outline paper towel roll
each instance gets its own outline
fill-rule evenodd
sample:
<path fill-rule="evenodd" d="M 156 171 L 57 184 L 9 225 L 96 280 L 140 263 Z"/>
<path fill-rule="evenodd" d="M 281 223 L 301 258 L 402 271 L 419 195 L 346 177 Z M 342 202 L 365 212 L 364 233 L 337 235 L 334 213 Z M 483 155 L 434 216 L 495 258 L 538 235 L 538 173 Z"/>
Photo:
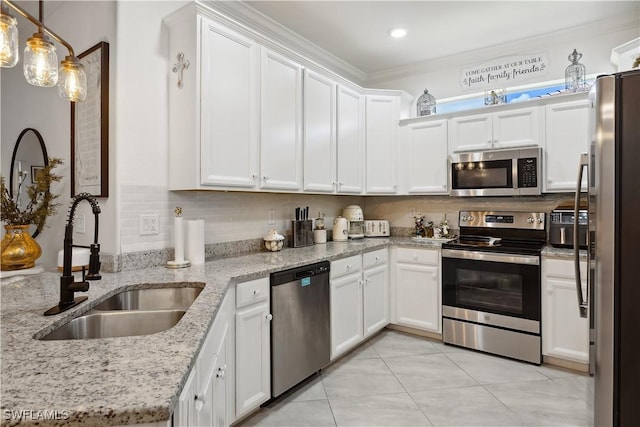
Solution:
<path fill-rule="evenodd" d="M 186 222 L 187 233 L 186 248 L 186 256 L 192 264 L 203 264 L 205 261 L 205 254 L 204 227 L 205 223 L 204 220 L 190 220 Z"/>
<path fill-rule="evenodd" d="M 184 262 L 184 244 L 183 217 L 174 217 L 174 252 L 175 250 L 174 260 L 179 263 Z"/>

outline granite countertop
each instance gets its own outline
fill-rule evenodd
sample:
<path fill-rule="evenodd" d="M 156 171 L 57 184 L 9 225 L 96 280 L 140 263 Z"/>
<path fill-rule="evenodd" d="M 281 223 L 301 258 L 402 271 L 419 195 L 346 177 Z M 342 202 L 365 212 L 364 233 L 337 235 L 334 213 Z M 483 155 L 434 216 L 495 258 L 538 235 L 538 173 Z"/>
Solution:
<path fill-rule="evenodd" d="M 2 425 L 32 424 L 47 425 L 114 425 L 143 423 L 169 420 L 182 388 L 220 303 L 230 285 L 243 281 L 266 276 L 270 273 L 323 260 L 332 260 L 392 245 L 439 248 L 442 242 L 415 242 L 408 238 L 375 238 L 292 249 L 288 248 L 280 252 L 264 252 L 221 259 L 179 270 L 160 267 L 111 274 L 103 273 L 100 281 L 91 282 L 89 292 L 77 294 L 89 296 L 89 300 L 62 314 L 46 317 L 42 313 L 59 301 L 59 273 L 45 273 L 1 285 L 1 395 Z M 106 298 L 122 290 L 165 285 L 191 286 L 195 283 L 205 288 L 178 324 L 169 330 L 150 335 L 86 340 L 42 341 L 37 339 L 87 311 Z"/>
<path fill-rule="evenodd" d="M 562 248 L 554 247 L 548 244 L 543 247 L 541 254 L 544 257 L 550 258 L 567 259 L 574 259 L 574 252 L 573 248 Z M 587 250 L 581 249 L 579 252 L 581 261 L 587 261 Z"/>

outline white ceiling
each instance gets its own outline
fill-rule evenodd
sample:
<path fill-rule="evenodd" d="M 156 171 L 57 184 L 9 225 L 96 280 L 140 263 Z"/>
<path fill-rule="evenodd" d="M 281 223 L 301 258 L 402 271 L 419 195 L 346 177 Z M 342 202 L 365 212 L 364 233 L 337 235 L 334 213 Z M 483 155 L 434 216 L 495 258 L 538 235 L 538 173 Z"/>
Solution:
<path fill-rule="evenodd" d="M 504 42 L 533 37 L 616 16 L 635 14 L 640 18 L 640 1 L 428 1 L 244 1 L 250 6 L 368 75 L 411 64 L 498 45 Z M 405 27 L 409 32 L 405 38 L 397 40 L 389 37 L 389 29 L 399 26 Z"/>

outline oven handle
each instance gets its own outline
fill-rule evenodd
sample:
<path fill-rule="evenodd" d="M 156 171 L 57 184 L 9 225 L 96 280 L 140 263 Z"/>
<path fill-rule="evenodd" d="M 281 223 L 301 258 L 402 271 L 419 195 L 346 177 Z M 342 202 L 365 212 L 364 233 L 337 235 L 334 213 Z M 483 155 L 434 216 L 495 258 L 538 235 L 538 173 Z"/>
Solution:
<path fill-rule="evenodd" d="M 587 288 L 587 296 L 583 295 L 581 281 L 579 246 L 579 220 L 580 198 L 582 183 L 583 171 L 587 168 L 587 179 L 589 179 L 588 162 L 589 160 L 587 152 L 580 155 L 580 161 L 578 169 L 575 197 L 573 233 L 574 261 L 576 288 L 579 311 L 582 318 L 587 318 L 588 304 L 588 285 Z"/>
<path fill-rule="evenodd" d="M 482 261 L 487 261 L 516 264 L 535 265 L 540 265 L 540 260 L 538 256 L 526 255 L 520 255 L 497 253 L 492 253 L 468 250 L 442 249 L 442 258 L 449 258 L 464 259 Z"/>

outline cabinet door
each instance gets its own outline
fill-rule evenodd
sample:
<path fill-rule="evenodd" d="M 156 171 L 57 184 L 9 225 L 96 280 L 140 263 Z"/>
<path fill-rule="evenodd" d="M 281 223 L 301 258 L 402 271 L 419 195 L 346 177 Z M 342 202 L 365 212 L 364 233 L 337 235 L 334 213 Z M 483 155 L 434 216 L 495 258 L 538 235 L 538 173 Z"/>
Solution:
<path fill-rule="evenodd" d="M 338 85 L 337 94 L 337 162 L 336 166 L 337 172 L 337 192 L 342 193 L 361 193 L 363 189 L 363 181 L 364 175 L 363 171 L 364 147 L 364 107 L 363 98 L 360 94 Z"/>
<path fill-rule="evenodd" d="M 304 190 L 332 193 L 334 191 L 336 182 L 336 83 L 312 71 L 305 70 L 304 76 Z"/>
<path fill-rule="evenodd" d="M 362 272 L 359 270 L 355 273 L 335 279 L 330 281 L 331 292 L 330 296 L 331 304 L 331 359 L 351 348 L 360 342 L 363 336 L 362 286 Z"/>
<path fill-rule="evenodd" d="M 261 147 L 260 151 L 261 167 L 261 188 L 291 190 L 300 190 L 302 185 L 302 68 L 299 64 L 263 48 L 262 53 L 261 82 Z"/>
<path fill-rule="evenodd" d="M 179 397 L 176 409 L 173 415 L 173 427 L 189 427 L 197 424 L 196 417 L 195 402 L 195 397 L 197 393 L 196 384 L 196 369 L 192 369 L 190 374 Z"/>
<path fill-rule="evenodd" d="M 518 109 L 501 111 L 493 113 L 493 148 L 521 147 L 522 146 L 540 146 L 542 143 L 541 138 L 542 134 L 541 129 L 540 107 L 531 107 Z"/>
<path fill-rule="evenodd" d="M 401 263 L 396 263 L 395 302 L 395 320 L 397 324 L 416 328 L 441 334 L 441 296 L 439 274 L 439 267 L 435 266 Z"/>
<path fill-rule="evenodd" d="M 580 154 L 588 151 L 589 138 L 588 123 L 590 102 L 586 99 L 577 101 L 548 105 L 545 109 L 545 137 L 543 173 L 545 177 L 543 185 L 543 192 L 556 192 L 575 191 L 577 169 L 580 159 Z M 586 188 L 586 173 L 585 175 L 582 188 Z"/>
<path fill-rule="evenodd" d="M 438 120 L 410 125 L 408 135 L 408 146 L 404 154 L 406 163 L 403 169 L 407 176 L 407 191 L 411 193 L 432 194 L 442 194 L 448 192 L 447 127 L 447 120 Z"/>
<path fill-rule="evenodd" d="M 578 362 L 588 363 L 589 353 L 589 332 L 588 319 L 580 317 L 576 294 L 574 266 L 573 261 L 563 260 L 543 260 L 544 276 L 542 299 L 542 331 L 543 355 L 547 355 Z M 582 291 L 586 293 L 586 262 L 581 262 Z"/>
<path fill-rule="evenodd" d="M 397 97 L 389 96 L 366 96 L 366 193 L 371 194 L 394 194 L 397 188 L 396 179 L 397 130 L 399 115 L 399 101 Z"/>
<path fill-rule="evenodd" d="M 202 32 L 201 91 L 201 184 L 206 185 L 214 185 L 253 188 L 257 187 L 259 142 L 259 73 L 259 53 L 257 45 L 250 40 L 203 18 Z"/>
<path fill-rule="evenodd" d="M 213 370 L 212 401 L 213 410 L 212 411 L 212 426 L 228 426 L 230 423 L 230 415 L 227 410 L 227 399 L 232 398 L 227 391 L 227 357 L 228 337 L 228 328 L 222 342 L 219 348 L 217 360 Z"/>
<path fill-rule="evenodd" d="M 386 264 L 364 270 L 363 275 L 363 330 L 365 338 L 382 329 L 389 323 L 389 304 L 388 299 L 389 280 L 388 265 Z"/>
<path fill-rule="evenodd" d="M 473 115 L 453 117 L 448 121 L 448 145 L 449 153 L 453 153 L 478 150 L 491 148 L 493 139 L 492 122 L 492 118 L 491 114 L 479 114 Z"/>
<path fill-rule="evenodd" d="M 268 303 L 253 305 L 237 310 L 236 317 L 236 418 L 240 418 L 270 398 L 270 316 Z"/>

